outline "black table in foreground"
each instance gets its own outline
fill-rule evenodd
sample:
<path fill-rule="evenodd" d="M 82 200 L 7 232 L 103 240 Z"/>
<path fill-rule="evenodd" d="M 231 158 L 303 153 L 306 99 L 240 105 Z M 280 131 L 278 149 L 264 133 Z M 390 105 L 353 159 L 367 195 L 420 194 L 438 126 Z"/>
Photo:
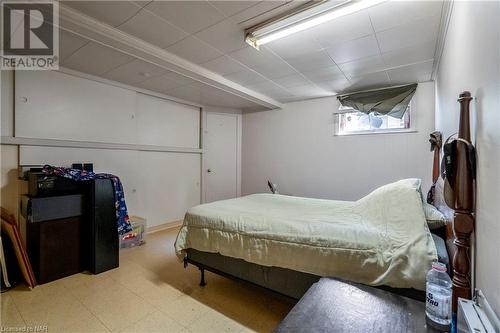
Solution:
<path fill-rule="evenodd" d="M 425 316 L 425 303 L 394 294 L 390 292 L 367 286 L 327 278 L 323 278 L 311 287 L 274 331 L 275 333 L 296 332 L 350 332 L 354 333 L 361 332 L 368 332 L 372 333 L 379 332 L 437 332 L 426 325 Z"/>

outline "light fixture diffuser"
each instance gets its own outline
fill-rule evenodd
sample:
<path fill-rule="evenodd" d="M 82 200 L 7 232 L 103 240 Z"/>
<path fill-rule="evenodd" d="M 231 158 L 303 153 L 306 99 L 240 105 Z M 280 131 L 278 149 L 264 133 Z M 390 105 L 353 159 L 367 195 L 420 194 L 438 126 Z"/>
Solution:
<path fill-rule="evenodd" d="M 379 4 L 388 0 L 351 0 L 340 3 L 333 1 L 326 1 L 317 5 L 312 6 L 308 9 L 278 17 L 269 21 L 251 28 L 247 29 L 245 41 L 258 50 L 259 46 L 313 27 L 332 20 L 361 10 Z"/>

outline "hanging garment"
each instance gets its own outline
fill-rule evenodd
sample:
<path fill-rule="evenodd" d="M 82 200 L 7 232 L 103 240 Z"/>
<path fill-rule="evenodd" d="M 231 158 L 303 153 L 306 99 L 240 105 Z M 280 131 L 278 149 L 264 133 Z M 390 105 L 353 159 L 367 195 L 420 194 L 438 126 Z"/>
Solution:
<path fill-rule="evenodd" d="M 60 167 L 54 167 L 49 165 L 45 165 L 42 170 L 45 175 L 53 175 L 70 179 L 77 181 L 86 181 L 96 179 L 110 179 L 113 184 L 115 200 L 115 205 L 117 221 L 118 233 L 122 235 L 132 231 L 132 227 L 130 223 L 122 184 L 120 180 L 117 176 L 111 174 L 101 173 L 96 174 L 96 173 L 89 171 Z"/>

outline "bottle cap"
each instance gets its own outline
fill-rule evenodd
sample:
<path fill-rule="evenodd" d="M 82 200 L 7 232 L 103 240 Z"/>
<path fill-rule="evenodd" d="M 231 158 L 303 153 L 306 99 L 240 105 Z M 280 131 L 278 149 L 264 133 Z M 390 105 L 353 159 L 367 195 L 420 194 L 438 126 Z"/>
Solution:
<path fill-rule="evenodd" d="M 432 265 L 432 269 L 435 269 L 442 272 L 446 272 L 447 270 L 446 265 L 442 263 L 438 262 L 434 262 Z"/>

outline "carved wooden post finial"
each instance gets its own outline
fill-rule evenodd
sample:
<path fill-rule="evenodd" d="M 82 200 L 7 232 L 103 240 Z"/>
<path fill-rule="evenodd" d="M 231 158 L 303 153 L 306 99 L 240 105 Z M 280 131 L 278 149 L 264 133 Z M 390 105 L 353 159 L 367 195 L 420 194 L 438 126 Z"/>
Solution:
<path fill-rule="evenodd" d="M 470 238 L 474 228 L 473 203 L 473 179 L 470 162 L 469 164 L 470 153 L 468 145 L 465 142 L 458 140 L 456 150 L 456 170 L 454 182 L 455 186 L 455 216 L 453 225 L 453 229 L 456 237 L 455 242 L 457 250 L 453 258 L 454 275 L 452 280 L 453 288 L 453 312 L 457 312 L 457 301 L 458 297 L 471 299 L 470 265 L 469 251 L 470 245 Z M 468 142 L 471 140 L 470 135 L 469 104 L 472 98 L 470 92 L 466 91 L 460 94 L 458 101 L 460 104 L 460 120 L 458 137 Z"/>

